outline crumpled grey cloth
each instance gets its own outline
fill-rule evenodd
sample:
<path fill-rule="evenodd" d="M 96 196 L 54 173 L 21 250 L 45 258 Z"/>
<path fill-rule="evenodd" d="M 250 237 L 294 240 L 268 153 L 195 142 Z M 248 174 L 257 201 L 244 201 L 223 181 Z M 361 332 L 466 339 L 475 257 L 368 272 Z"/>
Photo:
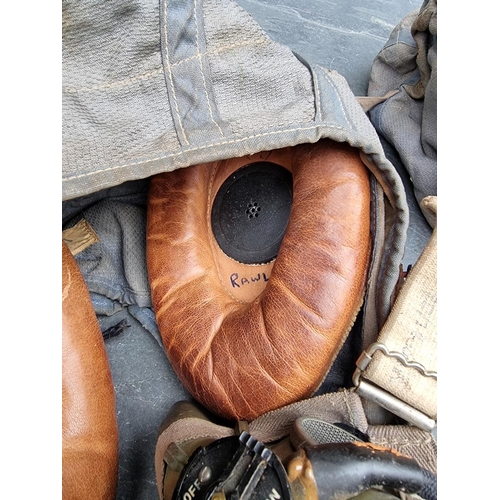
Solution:
<path fill-rule="evenodd" d="M 397 92 L 370 111 L 370 118 L 377 131 L 383 136 L 396 148 L 405 167 L 410 174 L 418 204 L 424 197 L 437 195 L 437 0 L 425 0 L 421 8 L 407 15 L 394 29 L 389 39 L 373 62 L 368 91 L 368 95 L 381 97 L 396 89 Z"/>
<path fill-rule="evenodd" d="M 107 326 L 112 326 L 109 320 L 104 319 L 124 310 L 141 323 L 144 328 L 153 335 L 160 345 L 163 346 L 152 308 L 146 262 L 145 248 L 146 232 L 147 192 L 143 190 L 133 194 L 111 196 L 100 200 L 79 211 L 64 224 L 64 228 L 70 227 L 83 217 L 99 237 L 99 241 L 79 253 L 75 257 L 89 290 L 94 309 L 103 329 Z"/>

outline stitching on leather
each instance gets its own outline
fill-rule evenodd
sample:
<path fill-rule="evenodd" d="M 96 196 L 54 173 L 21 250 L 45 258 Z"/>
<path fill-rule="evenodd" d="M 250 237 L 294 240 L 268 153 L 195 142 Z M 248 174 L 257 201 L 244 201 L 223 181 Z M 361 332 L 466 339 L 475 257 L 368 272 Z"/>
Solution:
<path fill-rule="evenodd" d="M 169 54 L 168 44 L 167 21 L 167 0 L 164 0 L 164 26 L 165 48 L 166 58 L 168 63 L 165 69 L 167 70 L 170 83 L 172 90 L 172 96 L 174 100 L 175 110 L 180 127 L 183 136 L 186 143 L 189 145 L 189 141 L 188 140 L 181 120 L 178 103 L 175 91 L 173 80 L 171 67 L 169 63 L 170 59 Z"/>
<path fill-rule="evenodd" d="M 140 164 L 184 155 L 184 154 L 206 149 L 213 147 L 239 143 L 252 139 L 293 132 L 311 130 L 317 129 L 321 125 L 334 129 L 342 130 L 343 128 L 338 126 L 334 126 L 330 124 L 315 124 L 309 127 L 300 127 L 274 131 L 242 137 L 242 138 L 213 143 L 197 147 L 185 149 L 178 152 L 159 156 L 154 158 L 137 160 L 128 164 L 118 165 L 95 171 L 63 178 L 61 182 L 67 182 L 73 180 L 91 176 L 105 172 L 123 168 L 131 167 Z"/>
<path fill-rule="evenodd" d="M 221 128 L 214 118 L 213 112 L 208 93 L 205 76 L 203 69 L 203 64 L 200 51 L 199 44 L 199 28 L 197 16 L 197 12 L 198 8 L 197 5 L 197 1 L 195 0 L 194 5 L 195 15 L 194 13 L 196 32 L 196 48 L 200 70 L 201 75 L 202 77 L 204 92 L 207 103 L 211 121 L 215 124 L 221 134 L 224 138 L 224 134 Z"/>

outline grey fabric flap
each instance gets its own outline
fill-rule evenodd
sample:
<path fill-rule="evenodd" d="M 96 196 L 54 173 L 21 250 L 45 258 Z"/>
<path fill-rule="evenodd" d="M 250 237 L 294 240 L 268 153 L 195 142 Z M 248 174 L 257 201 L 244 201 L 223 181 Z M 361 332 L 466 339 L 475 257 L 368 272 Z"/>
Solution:
<path fill-rule="evenodd" d="M 124 0 L 114 0 L 103 5 L 93 2 L 63 1 L 63 157 L 62 197 L 65 201 L 131 180 L 148 177 L 156 173 L 220 158 L 239 156 L 327 137 L 341 141 L 346 140 L 383 160 L 384 156 L 375 131 L 357 103 L 345 80 L 333 71 L 319 70 L 315 92 L 313 74 L 288 48 L 272 41 L 246 12 L 231 0 L 180 1 L 154 2 L 144 0 L 133 5 Z"/>
<path fill-rule="evenodd" d="M 402 258 L 408 221 L 408 209 L 402 182 L 393 165 L 386 159 L 376 131 L 343 77 L 336 72 L 317 66 L 311 67 L 287 47 L 272 41 L 247 12 L 231 0 L 141 0 L 132 4 L 126 0 L 97 3 L 87 0 L 64 0 L 63 5 L 63 136 L 62 200 L 71 200 L 138 179 L 145 179 L 155 174 L 210 161 L 241 156 L 326 138 L 349 143 L 362 151 L 367 164 L 381 184 L 392 205 L 391 228 L 384 237 L 381 281 L 372 283 L 386 308 L 397 279 L 397 267 Z"/>
<path fill-rule="evenodd" d="M 372 67 L 368 93 L 370 97 L 381 96 L 396 89 L 396 93 L 370 111 L 370 118 L 376 129 L 383 136 L 395 147 L 411 177 L 416 198 L 419 204 L 426 196 L 437 196 L 437 0 L 425 0 L 420 10 L 413 11 L 403 18 L 394 29 L 385 45 L 375 59 Z"/>

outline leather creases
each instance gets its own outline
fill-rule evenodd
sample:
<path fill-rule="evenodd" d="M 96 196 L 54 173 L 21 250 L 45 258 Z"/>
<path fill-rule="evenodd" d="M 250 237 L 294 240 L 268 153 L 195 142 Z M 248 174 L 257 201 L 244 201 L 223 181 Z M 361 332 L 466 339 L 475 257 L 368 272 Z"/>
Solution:
<path fill-rule="evenodd" d="M 78 266 L 67 245 L 63 241 L 62 246 L 62 496 L 63 500 L 76 499 L 115 499 L 118 474 L 118 429 L 115 406 L 115 397 L 110 369 L 100 328 L 92 306 L 89 293 Z"/>
<path fill-rule="evenodd" d="M 348 335 L 363 300 L 370 257 L 370 197 L 369 174 L 355 148 L 328 140 L 312 144 L 304 144 L 276 151 L 184 168 L 152 177 L 150 186 L 147 227 L 147 261 L 153 305 L 167 355 L 181 381 L 198 401 L 214 413 L 230 419 L 251 420 L 264 413 L 310 396 L 320 385 Z M 293 178 L 293 198 L 288 224 L 276 258 L 271 262 L 260 265 L 240 263 L 224 254 L 214 238 L 210 218 L 212 206 L 218 189 L 233 171 L 257 161 L 271 161 L 289 169 Z"/>

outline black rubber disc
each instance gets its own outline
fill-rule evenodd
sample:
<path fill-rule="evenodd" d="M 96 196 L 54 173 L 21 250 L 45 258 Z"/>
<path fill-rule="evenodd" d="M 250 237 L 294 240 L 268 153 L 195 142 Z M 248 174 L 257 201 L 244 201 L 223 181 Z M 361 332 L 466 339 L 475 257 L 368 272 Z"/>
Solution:
<path fill-rule="evenodd" d="M 239 262 L 247 264 L 257 264 L 269 262 L 276 257 L 288 224 L 291 209 L 293 188 L 292 174 L 282 166 L 268 162 L 258 162 L 240 168 L 224 181 L 215 198 L 212 210 L 211 219 L 213 233 L 220 247 L 225 254 Z"/>

